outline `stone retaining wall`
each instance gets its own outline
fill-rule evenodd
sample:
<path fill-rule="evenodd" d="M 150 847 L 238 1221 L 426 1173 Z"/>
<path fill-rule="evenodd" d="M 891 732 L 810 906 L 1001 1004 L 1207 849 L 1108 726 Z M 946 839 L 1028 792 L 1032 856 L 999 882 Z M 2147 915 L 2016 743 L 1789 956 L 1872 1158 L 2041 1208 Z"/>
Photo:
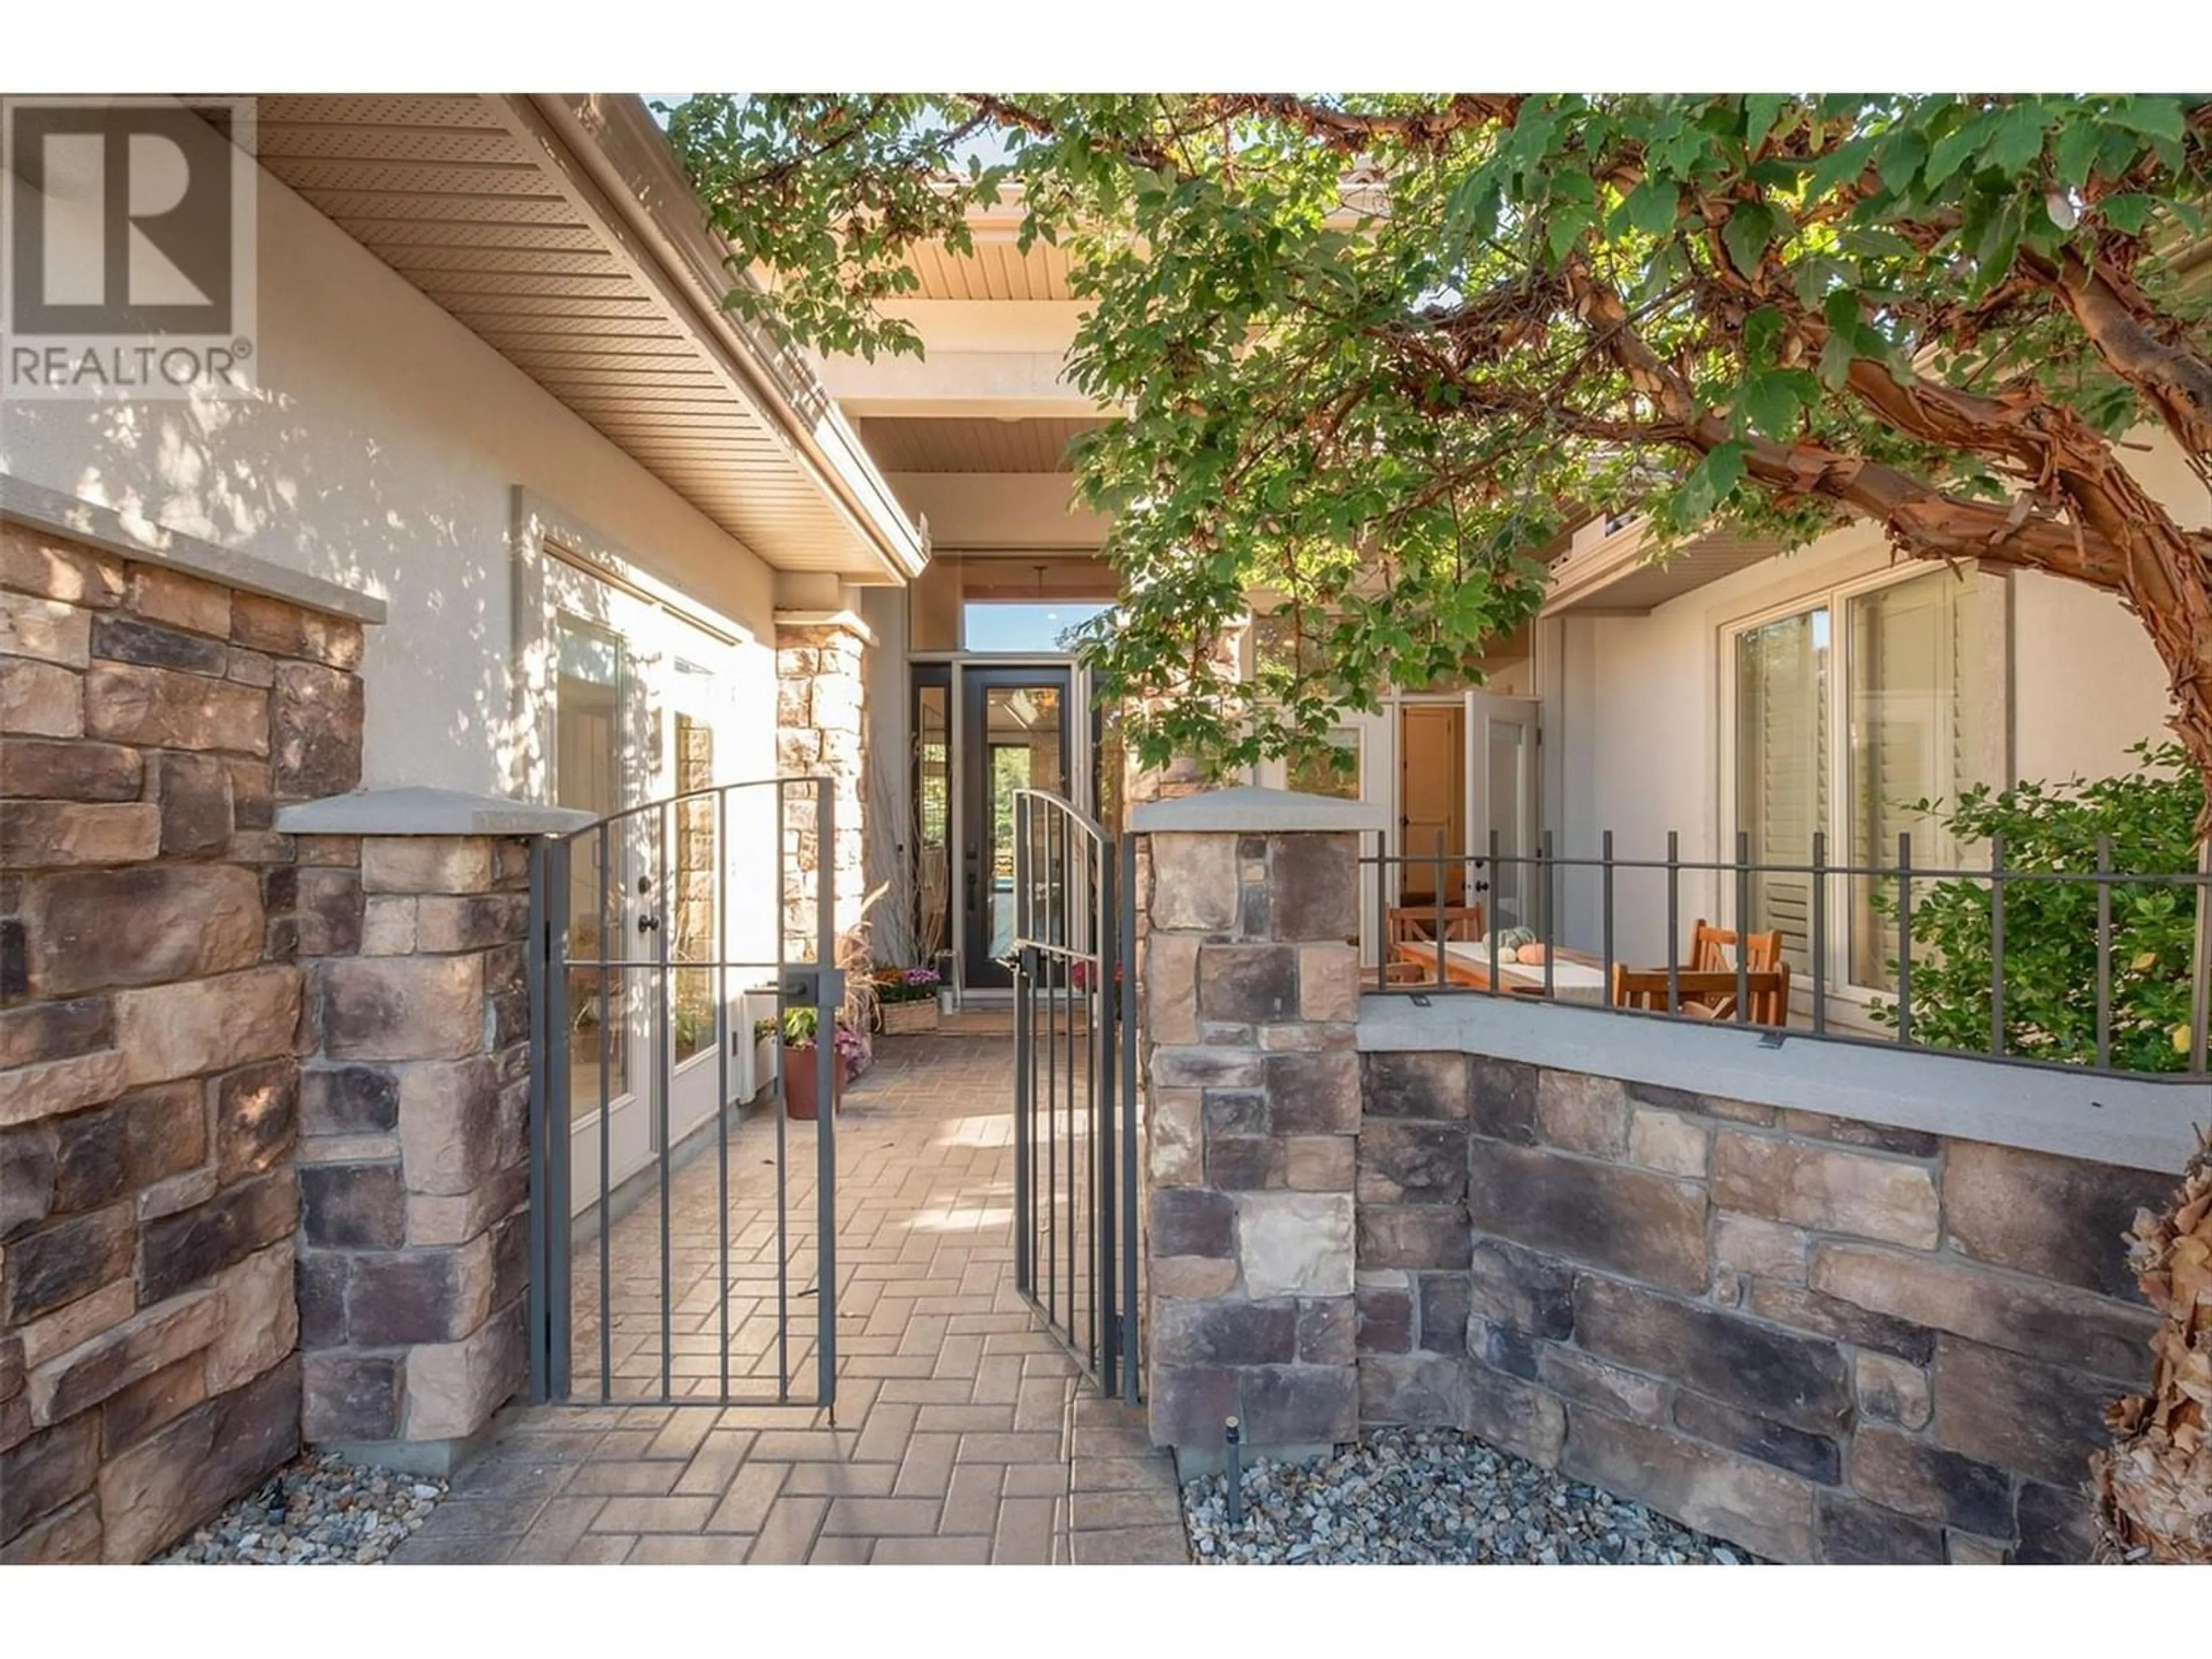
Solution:
<path fill-rule="evenodd" d="M 1364 1054 L 1358 1148 L 1358 1366 L 1362 1422 L 1450 1425 L 1777 1559 L 1798 1562 L 2082 1561 L 2093 1541 L 2084 1459 L 2105 1440 L 2104 1404 L 2145 1382 L 2152 1316 L 2136 1297 L 2121 1237 L 2136 1207 L 2161 1200 L 2174 1177 L 1455 1053 Z"/>
<path fill-rule="evenodd" d="M 0 526 L 0 1561 L 136 1560 L 155 1552 L 290 1455 L 300 1439 L 294 1244 L 301 1055 L 310 1043 L 297 957 L 326 927 L 321 889 L 293 868 L 291 841 L 272 830 L 277 805 L 350 790 L 359 782 L 362 708 L 361 624 L 10 524 Z"/>

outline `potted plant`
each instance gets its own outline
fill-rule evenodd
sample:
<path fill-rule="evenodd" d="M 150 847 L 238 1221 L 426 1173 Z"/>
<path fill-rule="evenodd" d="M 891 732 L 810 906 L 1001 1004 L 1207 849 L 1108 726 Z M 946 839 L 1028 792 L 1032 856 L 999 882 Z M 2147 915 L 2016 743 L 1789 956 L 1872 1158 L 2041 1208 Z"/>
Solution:
<path fill-rule="evenodd" d="M 818 1042 L 820 1011 L 813 1006 L 795 1006 L 786 1009 L 781 1015 L 782 1048 L 782 1094 L 787 1115 L 793 1120 L 813 1121 L 818 1116 L 817 1065 L 821 1063 L 821 1048 Z M 848 1060 L 842 1029 L 838 1029 L 833 1040 L 830 1084 L 833 1108 L 840 1103 Z"/>
<path fill-rule="evenodd" d="M 914 966 L 880 969 L 873 975 L 880 1018 L 879 1028 L 885 1035 L 902 1035 L 935 1030 L 939 1025 L 938 994 L 942 978 L 933 967 Z"/>

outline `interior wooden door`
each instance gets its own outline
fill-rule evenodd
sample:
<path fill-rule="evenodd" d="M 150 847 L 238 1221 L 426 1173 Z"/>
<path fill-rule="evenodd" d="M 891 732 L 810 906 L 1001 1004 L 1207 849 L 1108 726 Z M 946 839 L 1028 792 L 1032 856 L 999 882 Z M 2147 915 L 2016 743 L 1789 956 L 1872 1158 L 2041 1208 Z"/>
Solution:
<path fill-rule="evenodd" d="M 1400 851 L 1410 861 L 1402 866 L 1399 892 L 1402 902 L 1434 902 L 1440 896 L 1446 904 L 1463 903 L 1466 881 L 1466 787 L 1463 709 L 1457 704 L 1408 704 L 1401 711 L 1400 754 Z M 1428 865 L 1419 861 L 1428 857 L 1439 860 Z"/>

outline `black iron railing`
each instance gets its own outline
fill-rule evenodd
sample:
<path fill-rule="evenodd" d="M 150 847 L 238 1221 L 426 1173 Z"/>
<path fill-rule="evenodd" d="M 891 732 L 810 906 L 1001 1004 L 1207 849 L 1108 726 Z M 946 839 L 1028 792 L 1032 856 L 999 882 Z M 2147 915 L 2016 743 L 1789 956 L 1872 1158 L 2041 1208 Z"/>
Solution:
<path fill-rule="evenodd" d="M 1754 860 L 1742 836 L 1732 858 L 1685 856 L 1679 831 L 1667 834 L 1662 856 L 1622 856 L 1607 831 L 1595 856 L 1560 854 L 1547 834 L 1532 854 L 1506 853 L 1494 835 L 1483 853 L 1390 854 L 1376 836 L 1360 858 L 1370 908 L 1364 943 L 1367 989 L 1375 994 L 1566 997 L 1635 1017 L 1759 1024 L 1825 1039 L 1946 1049 L 2013 1063 L 2206 1077 L 2212 994 L 2212 871 L 2117 868 L 2109 838 L 2100 837 L 2081 869 L 2008 865 L 2002 837 L 1991 838 L 1984 862 L 1918 862 L 1908 834 L 1875 857 L 1832 860 L 1825 836 L 1814 835 L 1805 861 Z M 1729 930 L 1783 934 L 1779 961 L 1769 967 L 1732 944 L 1717 969 L 1686 960 L 1699 911 Z M 2054 952 L 2053 894 L 2079 897 L 2079 934 L 2060 925 Z M 2008 911 L 2035 924 L 2025 945 L 2008 939 Z M 1522 963 L 1513 927 L 1525 927 L 1541 946 Z M 2156 922 L 2160 949 L 2138 950 L 2146 915 Z M 1929 904 L 1946 906 L 1942 928 L 1919 927 Z M 1875 974 L 1861 973 L 1870 945 L 1881 947 Z M 1623 903 L 1624 887 L 1641 883 L 1641 902 Z"/>

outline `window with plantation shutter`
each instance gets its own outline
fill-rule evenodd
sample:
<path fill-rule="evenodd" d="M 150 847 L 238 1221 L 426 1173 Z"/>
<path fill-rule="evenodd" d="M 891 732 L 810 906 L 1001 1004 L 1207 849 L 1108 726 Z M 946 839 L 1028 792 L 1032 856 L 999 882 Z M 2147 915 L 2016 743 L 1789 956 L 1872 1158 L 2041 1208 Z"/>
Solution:
<path fill-rule="evenodd" d="M 1827 811 L 1830 613 L 1821 607 L 1750 629 L 1735 635 L 1738 828 L 1747 836 L 1750 862 L 1757 866 L 1809 864 L 1814 832 L 1826 824 Z M 1784 955 L 1795 972 L 1810 971 L 1810 876 L 1790 871 L 1766 871 L 1750 878 L 1751 929 L 1780 931 Z"/>
<path fill-rule="evenodd" d="M 1829 594 L 1827 602 L 1735 631 L 1726 642 L 1733 659 L 1735 815 L 1753 866 L 1808 866 L 1814 832 L 1825 832 L 1832 866 L 1895 868 L 1900 834 L 1909 835 L 1915 869 L 1953 869 L 1985 856 L 1984 850 L 1961 847 L 1942 830 L 1942 817 L 1963 790 L 2002 765 L 1993 750 L 2002 731 L 2002 588 L 1978 574 L 1938 571 Z M 1830 890 L 1826 971 L 1832 984 L 1893 993 L 1900 943 L 1894 878 L 1839 875 Z M 1793 972 L 1810 972 L 1813 886 L 1808 872 L 1768 869 L 1750 877 L 1749 927 L 1778 932 Z"/>

